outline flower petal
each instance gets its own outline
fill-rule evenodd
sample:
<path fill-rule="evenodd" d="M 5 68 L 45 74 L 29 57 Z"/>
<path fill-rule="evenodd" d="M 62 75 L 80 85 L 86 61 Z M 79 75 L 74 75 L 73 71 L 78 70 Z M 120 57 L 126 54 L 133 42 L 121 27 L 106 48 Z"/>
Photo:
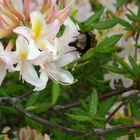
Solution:
<path fill-rule="evenodd" d="M 4 66 L 0 68 L 0 85 L 1 85 L 6 75 L 6 69 L 5 64 Z"/>
<path fill-rule="evenodd" d="M 38 49 L 37 46 L 36 46 L 34 41 L 31 41 L 29 44 L 29 49 L 28 56 L 28 60 L 32 60 L 38 57 L 41 53 Z"/>
<path fill-rule="evenodd" d="M 33 34 L 34 38 L 39 38 L 46 28 L 46 24 L 43 16 L 40 12 L 36 11 L 34 12 L 32 12 L 30 16 L 32 27 Z"/>
<path fill-rule="evenodd" d="M 47 69 L 47 71 L 50 77 L 57 82 L 61 83 L 62 84 L 70 84 L 74 83 L 74 79 L 70 72 L 61 68 L 56 67 L 55 65 L 49 64 L 46 69 Z"/>
<path fill-rule="evenodd" d="M 60 27 L 60 24 L 58 20 L 57 19 L 52 22 L 52 23 L 47 25 L 46 28 L 45 33 L 41 35 L 41 39 L 44 39 L 42 40 L 47 39 L 54 39 L 59 31 Z"/>
<path fill-rule="evenodd" d="M 42 82 L 42 84 L 34 89 L 35 90 L 37 91 L 42 90 L 47 86 L 48 79 L 48 75 L 46 71 L 42 70 L 41 71 L 40 79 Z"/>
<path fill-rule="evenodd" d="M 22 67 L 20 67 L 22 78 L 23 79 L 27 82 L 35 86 L 36 87 L 40 87 L 42 83 L 41 82 L 41 81 L 38 76 L 36 71 L 32 64 L 27 61 L 26 60 L 23 64 L 22 62 Z"/>
<path fill-rule="evenodd" d="M 17 27 L 12 31 L 18 34 L 22 35 L 29 40 L 32 40 L 32 36 L 33 34 L 31 29 L 27 27 L 23 26 L 19 26 Z"/>
<path fill-rule="evenodd" d="M 69 43 L 74 41 L 76 36 L 80 35 L 79 34 L 78 29 L 79 31 L 79 28 L 77 24 L 76 26 L 70 18 L 67 18 L 65 22 L 64 21 L 65 29 L 65 30 L 63 34 L 60 38 L 64 45 L 68 45 Z"/>
<path fill-rule="evenodd" d="M 76 60 L 80 57 L 78 52 L 74 51 L 76 52 L 72 52 L 62 55 L 60 58 L 60 59 L 55 62 L 58 67 L 63 67 Z"/>
<path fill-rule="evenodd" d="M 1 42 L 0 43 L 0 52 L 4 51 L 4 48 Z"/>
<path fill-rule="evenodd" d="M 28 43 L 26 39 L 22 36 L 19 36 L 16 41 L 16 50 L 17 54 L 20 59 L 27 59 L 29 50 Z"/>

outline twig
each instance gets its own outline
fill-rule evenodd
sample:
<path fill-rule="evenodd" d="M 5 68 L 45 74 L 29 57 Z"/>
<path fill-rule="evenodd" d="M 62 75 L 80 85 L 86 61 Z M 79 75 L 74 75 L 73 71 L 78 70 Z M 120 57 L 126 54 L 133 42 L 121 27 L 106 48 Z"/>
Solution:
<path fill-rule="evenodd" d="M 8 99 L 3 98 L 3 100 L 2 99 L 1 97 L 1 101 L 5 101 L 7 101 L 4 103 L 10 105 L 19 112 L 26 116 L 27 117 L 31 118 L 31 119 L 44 125 L 58 130 L 64 132 L 75 135 L 86 136 L 101 136 L 107 133 L 112 131 L 125 130 L 133 128 L 140 128 L 140 124 L 136 124 L 121 126 L 117 126 L 112 128 L 102 129 L 94 129 L 91 131 L 85 131 L 77 130 L 65 127 L 61 125 L 57 124 L 54 123 L 40 117 L 36 115 L 29 112 L 20 106 L 20 104 L 18 104 L 18 100 L 20 99 L 10 98 L 6 98 Z"/>
<path fill-rule="evenodd" d="M 13 106 L 17 111 L 32 119 L 33 120 L 34 120 L 42 124 L 58 130 L 64 132 L 71 134 L 83 136 L 99 136 L 104 135 L 104 134 L 112 131 L 125 130 L 133 128 L 140 128 L 140 124 L 136 124 L 121 126 L 117 126 L 112 128 L 102 129 L 95 129 L 91 131 L 85 131 L 77 130 L 69 128 L 64 127 L 64 126 L 53 123 L 40 117 L 29 112 L 25 110 L 21 107 L 19 106 L 21 105 L 17 104 Z"/>
<path fill-rule="evenodd" d="M 110 121 L 114 115 L 125 103 L 126 102 L 121 102 L 116 108 L 108 117 L 105 122 L 106 123 L 110 122 Z"/>
<path fill-rule="evenodd" d="M 100 102 L 102 100 L 104 100 L 111 97 L 119 95 L 125 92 L 129 91 L 133 89 L 133 87 L 128 87 L 130 88 L 119 89 L 121 90 L 113 91 L 111 92 L 100 96 L 99 98 Z M 63 106 L 59 105 L 57 105 L 53 108 L 56 110 L 62 111 L 65 110 L 72 108 L 77 107 L 81 104 L 80 103 L 79 101 L 75 102 L 74 103 Z M 88 101 L 87 99 L 86 101 Z"/>

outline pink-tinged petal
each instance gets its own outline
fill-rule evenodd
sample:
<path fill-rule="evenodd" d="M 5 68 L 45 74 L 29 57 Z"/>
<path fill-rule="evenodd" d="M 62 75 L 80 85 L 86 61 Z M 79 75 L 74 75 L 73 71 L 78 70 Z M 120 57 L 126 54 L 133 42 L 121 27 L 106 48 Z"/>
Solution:
<path fill-rule="evenodd" d="M 2 67 L 0 67 L 0 87 L 6 75 L 6 66 L 5 65 Z"/>
<path fill-rule="evenodd" d="M 59 31 L 60 29 L 60 24 L 58 20 L 56 20 L 58 19 L 54 20 L 54 22 L 48 25 L 47 26 L 44 34 L 41 35 L 41 39 L 44 39 L 42 40 L 47 39 L 54 39 Z"/>
<path fill-rule="evenodd" d="M 42 70 L 41 69 L 40 79 L 42 82 L 43 83 L 39 86 L 37 88 L 36 86 L 34 90 L 37 91 L 43 90 L 47 85 L 48 79 L 48 75 L 46 71 Z"/>
<path fill-rule="evenodd" d="M 21 66 L 20 70 L 22 77 L 22 79 L 34 86 L 37 87 L 41 86 L 41 84 L 42 84 L 40 79 L 39 78 L 35 69 L 32 64 L 27 61 L 24 61 L 22 64 L 22 68 Z"/>
<path fill-rule="evenodd" d="M 74 79 L 70 72 L 61 68 L 59 68 L 52 64 L 48 64 L 46 68 L 48 74 L 51 79 L 57 82 L 65 85 L 66 83 L 66 85 L 69 84 L 73 84 L 74 83 Z"/>
<path fill-rule="evenodd" d="M 71 9 L 69 5 L 68 7 L 64 8 L 63 10 L 59 11 L 57 19 L 58 18 L 59 19 L 61 26 L 67 18 L 69 14 Z"/>
<path fill-rule="evenodd" d="M 24 3 L 23 8 L 24 14 L 27 20 L 31 19 L 30 18 L 29 14 L 30 12 L 30 8 L 31 0 L 24 0 Z"/>
<path fill-rule="evenodd" d="M 20 12 L 21 15 L 23 12 L 23 1 L 19 0 L 11 0 L 11 2 L 14 8 L 19 12 Z"/>
<path fill-rule="evenodd" d="M 78 52 L 74 51 L 76 52 L 72 52 L 62 55 L 56 62 L 55 60 L 55 64 L 59 67 L 63 67 L 76 60 L 80 58 L 78 57 L 80 57 Z"/>
<path fill-rule="evenodd" d="M 33 33 L 31 29 L 27 27 L 23 26 L 19 26 L 17 27 L 12 31 L 18 34 L 23 36 L 29 40 L 32 40 L 32 37 Z"/>
<path fill-rule="evenodd" d="M 23 18 L 22 14 L 17 10 L 15 8 L 12 4 L 10 0 L 4 0 L 4 4 L 5 4 L 7 9 L 12 13 L 15 15 L 16 15 L 16 17 L 20 20 L 24 19 Z"/>
<path fill-rule="evenodd" d="M 12 64 L 15 64 L 17 62 L 17 58 L 15 53 L 9 52 L 4 52 L 0 55 L 0 59 L 3 63 L 4 61 L 4 63 L 8 70 L 12 72 L 13 71 L 15 70 Z"/>
<path fill-rule="evenodd" d="M 55 20 L 57 12 L 56 7 L 53 6 L 52 8 L 48 8 L 50 9 L 46 12 L 49 13 L 48 15 L 46 14 L 47 15 L 46 19 L 46 23 L 49 24 Z M 50 14 L 50 13 L 51 13 L 52 14 Z"/>

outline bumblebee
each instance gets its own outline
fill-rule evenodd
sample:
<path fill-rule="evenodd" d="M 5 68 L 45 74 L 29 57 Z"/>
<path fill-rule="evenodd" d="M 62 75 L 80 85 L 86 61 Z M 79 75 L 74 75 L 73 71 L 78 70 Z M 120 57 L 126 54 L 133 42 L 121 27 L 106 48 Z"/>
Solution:
<path fill-rule="evenodd" d="M 97 43 L 96 36 L 96 35 L 89 32 L 84 32 L 86 33 L 80 33 L 78 37 L 76 37 L 75 41 L 69 43 L 69 46 L 75 47 L 81 54 L 82 55 L 86 52 L 91 48 L 95 47 Z"/>

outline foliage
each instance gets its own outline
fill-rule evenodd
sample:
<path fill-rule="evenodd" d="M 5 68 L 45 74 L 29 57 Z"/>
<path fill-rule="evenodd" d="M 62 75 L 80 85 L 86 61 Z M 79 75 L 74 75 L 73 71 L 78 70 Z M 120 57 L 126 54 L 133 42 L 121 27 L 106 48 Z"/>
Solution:
<path fill-rule="evenodd" d="M 129 1 L 125 0 L 121 1 L 122 0 L 115 1 L 115 5 L 108 2 L 116 11 L 116 12 L 109 10 L 106 5 L 99 2 L 90 0 L 92 7 L 94 13 L 84 21 L 78 21 L 73 12 L 71 17 L 73 21 L 79 25 L 79 29 L 81 33 L 85 33 L 89 32 L 96 35 L 97 44 L 94 46 L 92 40 L 91 46 L 84 52 L 80 52 L 80 59 L 76 60 L 63 68 L 68 69 L 74 76 L 76 80 L 72 85 L 62 85 L 56 81 L 51 77 L 46 88 L 40 91 L 33 91 L 32 86 L 27 83 L 22 83 L 17 79 L 19 78 L 17 73 L 8 73 L 0 89 L 0 139 L 4 140 L 3 131 L 6 126 L 10 126 L 10 131 L 6 131 L 8 136 L 14 139 L 19 128 L 25 127 L 29 127 L 36 130 L 35 135 L 38 131 L 40 135 L 48 134 L 52 140 L 93 140 L 100 139 L 101 135 L 105 139 L 110 140 L 114 140 L 122 136 L 126 136 L 128 139 L 133 140 L 140 136 L 140 98 L 139 94 L 140 88 L 140 37 L 139 38 L 140 30 L 140 5 L 139 0 Z M 24 112 L 18 110 L 16 105 L 19 105 L 21 108 L 30 113 L 46 120 L 46 123 L 37 121 L 35 116 L 31 116 Z M 65 30 L 65 26 L 62 24 L 60 31 L 57 35 L 57 37 L 62 36 Z M 69 130 L 62 130 L 57 124 L 68 129 Z M 132 3 L 132 8 L 135 7 L 137 12 L 129 7 Z M 4 43 L 7 38 L 4 38 L 0 40 Z M 125 8 L 125 13 L 121 12 L 122 8 Z M 92 133 L 86 133 L 92 131 Z"/>

